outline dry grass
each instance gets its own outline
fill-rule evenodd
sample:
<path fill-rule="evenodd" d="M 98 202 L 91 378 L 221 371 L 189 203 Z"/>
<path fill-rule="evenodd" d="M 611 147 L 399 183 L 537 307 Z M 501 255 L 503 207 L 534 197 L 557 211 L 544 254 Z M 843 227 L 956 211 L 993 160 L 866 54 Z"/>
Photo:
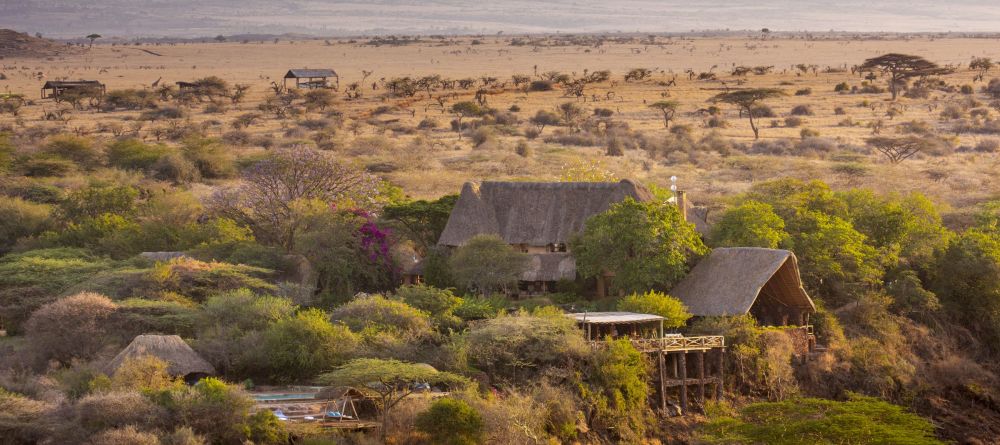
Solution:
<path fill-rule="evenodd" d="M 312 139 L 321 131 L 330 132 L 323 145 L 343 158 L 379 172 L 416 198 L 457 192 L 464 181 L 490 179 L 558 179 L 564 167 L 580 159 L 599 159 L 612 174 L 663 184 L 675 174 L 697 202 L 710 203 L 747 188 L 754 182 L 781 177 L 822 179 L 839 188 L 864 186 L 887 192 L 919 190 L 960 212 L 1000 192 L 997 154 L 976 152 L 920 157 L 893 166 L 871 152 L 838 148 L 832 153 L 800 148 L 801 155 L 721 153 L 699 140 L 710 133 L 748 147 L 753 143 L 747 122 L 732 107 L 721 105 L 728 127 L 710 129 L 704 112 L 712 95 L 731 87 L 782 88 L 789 96 L 768 102 L 777 117 L 761 120 L 763 142 L 798 141 L 804 128 L 818 133 L 828 146 L 862 146 L 873 122 L 883 121 L 882 134 L 892 134 L 914 120 L 945 136 L 955 123 L 942 120 L 941 112 L 952 105 L 963 109 L 988 108 L 989 99 L 977 92 L 978 107 L 968 107 L 969 95 L 932 89 L 927 98 L 888 102 L 888 94 L 836 94 L 833 87 L 843 82 L 860 87 L 863 79 L 839 69 L 861 63 L 865 58 L 891 51 L 918 54 L 941 64 L 966 63 L 973 56 L 991 56 L 996 43 L 986 39 L 909 38 L 864 41 L 787 39 L 766 41 L 730 38 L 663 38 L 655 45 L 607 43 L 598 48 L 580 46 L 516 47 L 490 37 L 474 47 L 467 38 L 446 46 L 433 42 L 403 46 L 367 46 L 354 43 L 313 41 L 162 45 L 148 48 L 162 56 L 148 54 L 144 47 L 98 46 L 83 53 L 47 59 L 4 59 L 5 86 L 34 98 L 42 82 L 36 73 L 44 73 L 46 79 L 102 79 L 110 89 L 145 88 L 160 77 L 162 84 L 213 76 L 253 86 L 246 102 L 207 114 L 208 104 L 195 105 L 174 126 L 206 128 L 208 135 L 220 137 L 232 130 L 230 123 L 239 116 L 255 111 L 271 85 L 292 67 L 333 67 L 341 74 L 340 86 L 361 80 L 361 70 L 372 70 L 361 99 L 347 100 L 341 91 L 335 108 L 343 113 L 342 125 L 320 131 L 325 115 L 317 110 L 300 117 L 280 119 L 266 115 L 235 137 L 243 141 L 232 148 L 240 158 L 259 156 L 263 139 L 282 146 Z M 372 91 L 371 82 L 384 78 L 438 74 L 451 79 L 493 76 L 505 81 L 515 74 L 534 76 L 551 70 L 582 77 L 584 71 L 612 70 L 611 81 L 587 85 L 584 100 L 567 98 L 561 91 L 523 93 L 511 87 L 488 96 L 489 106 L 504 111 L 516 104 L 521 124 L 489 136 L 477 147 L 448 128 L 453 117 L 437 108 L 437 96 L 444 94 L 446 106 L 472 97 L 476 89 L 442 91 L 403 99 L 387 98 L 383 89 Z M 514 150 L 530 125 L 525 122 L 539 110 L 551 110 L 566 102 L 575 101 L 589 114 L 597 107 L 615 111 L 611 119 L 628 124 L 624 156 L 607 157 L 605 145 L 562 145 L 554 135 L 565 128 L 546 127 L 541 137 L 527 142 L 532 155 L 522 158 Z M 111 138 L 114 125 L 129 127 L 140 112 L 71 111 L 64 122 L 43 120 L 46 113 L 62 107 L 50 101 L 36 100 L 22 110 L 20 117 L 0 116 L 0 125 L 24 134 L 50 128 Z M 680 102 L 674 125 L 691 126 L 695 150 L 656 155 L 628 147 L 641 132 L 648 141 L 668 138 L 661 115 L 647 105 L 664 99 Z M 736 66 L 774 65 L 773 74 L 735 77 L 728 72 Z M 784 120 L 796 105 L 808 105 L 813 111 L 800 126 L 787 126 Z M 649 80 L 623 83 L 622 76 L 634 66 L 655 69 Z M 991 136 L 966 133 L 949 137 L 954 145 L 974 147 Z M 962 69 L 944 79 L 952 86 L 972 84 L 973 72 Z M 715 72 L 717 81 L 689 80 L 684 70 Z M 154 140 L 153 129 L 167 124 L 153 122 L 138 131 L 139 137 Z M 818 74 L 798 72 L 794 64 L 818 65 Z M 425 118 L 439 122 L 437 128 L 416 129 Z M 810 95 L 794 96 L 794 92 L 810 88 Z M 903 113 L 890 119 L 890 108 Z M 676 86 L 663 86 L 676 77 Z"/>

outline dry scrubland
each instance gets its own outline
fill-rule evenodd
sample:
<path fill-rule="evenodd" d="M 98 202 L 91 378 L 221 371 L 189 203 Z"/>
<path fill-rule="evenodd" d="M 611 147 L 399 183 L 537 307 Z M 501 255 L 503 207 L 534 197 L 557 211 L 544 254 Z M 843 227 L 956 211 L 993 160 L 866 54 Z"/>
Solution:
<path fill-rule="evenodd" d="M 555 179 L 580 160 L 595 162 L 618 177 L 630 177 L 663 185 L 675 174 L 696 202 L 711 205 L 725 196 L 745 190 L 753 182 L 777 177 L 820 178 L 837 188 L 862 186 L 884 191 L 921 190 L 956 214 L 998 193 L 996 153 L 951 153 L 992 139 L 992 135 L 951 132 L 958 122 L 973 120 L 968 111 L 978 109 L 997 115 L 966 66 L 973 57 L 997 56 L 995 39 L 903 38 L 880 40 L 830 40 L 735 38 L 664 38 L 587 46 L 556 39 L 538 39 L 539 45 L 511 46 L 509 38 L 429 40 L 401 45 L 371 45 L 367 40 L 248 42 L 114 46 L 101 43 L 77 53 L 43 59 L 3 58 L 4 88 L 34 100 L 16 117 L 1 115 L 0 125 L 7 127 L 47 127 L 111 138 L 107 123 L 131 124 L 141 111 L 99 112 L 73 109 L 59 121 L 46 121 L 44 114 L 70 106 L 37 99 L 41 79 L 98 79 L 110 89 L 149 89 L 159 77 L 164 85 L 216 75 L 230 83 L 252 85 L 244 103 L 213 108 L 197 102 L 177 121 L 144 122 L 139 136 L 154 140 L 154 128 L 169 125 L 199 126 L 215 137 L 232 131 L 230 123 L 240 115 L 255 111 L 289 67 L 334 68 L 341 76 L 337 103 L 329 109 L 281 119 L 267 113 L 247 129 L 251 142 L 232 146 L 239 156 L 254 156 L 263 146 L 302 143 L 319 131 L 327 132 L 325 147 L 383 174 L 414 197 L 432 197 L 456 192 L 464 181 L 490 179 Z M 416 79 L 430 74 L 452 79 L 495 77 L 499 82 L 488 88 L 487 105 L 502 111 L 516 105 L 515 124 L 477 140 L 462 138 L 448 127 L 454 115 L 443 111 L 437 98 L 443 98 L 445 107 L 472 98 L 483 82 L 471 88 L 420 92 L 412 97 L 392 97 L 383 86 L 373 91 L 371 83 L 406 76 Z M 916 54 L 942 65 L 962 66 L 942 79 L 956 91 L 930 90 L 925 98 L 904 98 L 890 103 L 888 93 L 856 94 L 833 92 L 838 83 L 860 86 L 864 79 L 848 70 L 867 58 L 890 52 Z M 541 136 L 526 142 L 532 153 L 524 158 L 514 152 L 537 110 L 553 110 L 564 102 L 577 102 L 589 117 L 595 107 L 613 110 L 612 122 L 624 122 L 631 131 L 615 137 L 623 142 L 624 156 L 606 156 L 606 136 L 554 138 L 571 130 L 561 125 L 545 127 Z M 788 96 L 766 102 L 777 116 L 761 118 L 761 142 L 798 141 L 806 128 L 820 135 L 808 148 L 789 146 L 778 156 L 757 153 L 775 148 L 748 149 L 753 143 L 751 129 L 734 107 L 720 103 L 725 128 L 709 128 L 708 99 L 726 88 L 781 88 Z M 872 134 L 871 123 L 882 120 L 882 134 L 893 135 L 913 121 L 949 139 L 945 155 L 921 155 L 893 166 L 863 144 Z M 668 153 L 669 149 L 634 149 L 642 132 L 649 141 L 668 138 L 661 115 L 647 105 L 660 100 L 676 100 L 680 106 L 671 126 L 689 126 L 696 142 L 709 134 L 718 136 L 694 150 Z M 610 80 L 586 85 L 583 98 L 567 97 L 558 86 L 551 92 L 525 92 L 510 83 L 511 75 L 540 76 L 553 71 L 580 78 L 586 72 L 611 70 Z M 305 121 L 322 120 L 332 108 L 343 114 L 332 127 L 313 130 L 299 126 Z M 734 66 L 775 66 L 770 74 L 737 77 L 730 74 Z M 799 104 L 812 108 L 799 125 L 787 126 L 784 118 Z M 363 71 L 370 71 L 359 99 L 346 99 L 345 86 L 361 80 Z M 632 68 L 650 68 L 654 73 L 646 80 L 625 82 L 622 77 Z M 424 119 L 437 122 L 437 129 L 416 129 Z M 973 85 L 976 93 L 969 96 L 956 90 L 963 85 Z M 700 72 L 715 72 L 717 80 L 697 80 Z M 955 116 L 941 117 L 950 105 L 961 111 Z M 817 68 L 802 73 L 798 63 Z M 809 95 L 794 95 L 798 90 L 812 90 Z M 872 84 L 885 88 L 883 77 Z"/>

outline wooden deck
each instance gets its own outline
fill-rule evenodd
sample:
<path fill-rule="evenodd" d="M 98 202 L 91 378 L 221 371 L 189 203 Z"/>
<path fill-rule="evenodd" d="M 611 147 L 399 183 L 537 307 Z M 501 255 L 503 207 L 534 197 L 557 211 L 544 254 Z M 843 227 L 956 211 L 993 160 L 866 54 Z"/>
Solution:
<path fill-rule="evenodd" d="M 693 337 L 675 336 L 667 336 L 657 339 L 637 338 L 631 339 L 633 346 L 641 352 L 649 353 L 660 352 L 695 351 L 703 351 L 712 349 L 725 347 L 725 340 L 723 336 L 697 336 Z M 592 341 L 591 345 L 595 347 L 600 347 L 604 342 L 596 341 Z"/>

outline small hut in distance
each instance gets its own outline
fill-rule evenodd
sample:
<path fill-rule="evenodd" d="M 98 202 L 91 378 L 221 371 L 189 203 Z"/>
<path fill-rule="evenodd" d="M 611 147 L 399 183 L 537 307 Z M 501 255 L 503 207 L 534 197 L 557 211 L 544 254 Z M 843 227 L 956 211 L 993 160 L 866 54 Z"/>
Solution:
<path fill-rule="evenodd" d="M 204 377 L 215 374 L 216 370 L 212 365 L 199 355 L 182 339 L 176 335 L 139 335 L 125 348 L 111 360 L 107 367 L 108 374 L 113 374 L 126 360 L 138 358 L 144 356 L 152 356 L 164 361 L 168 364 L 168 373 L 173 376 L 183 377 L 186 382 L 192 383 Z"/>
<path fill-rule="evenodd" d="M 98 81 L 81 80 L 77 81 L 47 81 L 43 86 L 41 90 L 41 98 L 46 99 L 50 98 L 57 99 L 64 94 L 70 92 L 83 92 L 99 96 L 103 96 L 106 91 L 106 86 Z"/>
<path fill-rule="evenodd" d="M 291 69 L 285 75 L 283 81 L 284 88 L 288 88 L 288 80 L 292 78 L 295 82 L 294 87 L 299 88 L 310 89 L 329 88 L 331 87 L 329 79 L 334 77 L 339 83 L 339 76 L 333 69 Z"/>

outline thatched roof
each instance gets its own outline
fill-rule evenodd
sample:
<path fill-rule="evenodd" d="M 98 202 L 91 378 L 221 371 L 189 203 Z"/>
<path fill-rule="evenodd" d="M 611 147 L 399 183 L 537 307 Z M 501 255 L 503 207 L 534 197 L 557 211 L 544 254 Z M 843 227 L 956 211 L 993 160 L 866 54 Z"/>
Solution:
<path fill-rule="evenodd" d="M 694 316 L 711 316 L 738 315 L 747 313 L 761 294 L 772 296 L 783 305 L 812 312 L 816 309 L 802 286 L 795 255 L 791 251 L 759 248 L 720 248 L 714 250 L 695 267 L 682 282 L 673 288 L 670 294 L 682 301 Z"/>
<path fill-rule="evenodd" d="M 540 254 L 530 254 L 527 270 L 521 275 L 521 281 L 535 282 L 536 281 L 549 281 L 574 280 L 576 277 L 576 264 L 575 259 L 570 253 L 542 253 Z"/>
<path fill-rule="evenodd" d="M 42 89 L 67 88 L 102 88 L 103 84 L 99 81 L 83 80 L 77 81 L 48 81 L 43 85 Z"/>
<path fill-rule="evenodd" d="M 109 374 L 114 373 L 127 359 L 145 356 L 154 356 L 168 363 L 168 372 L 175 376 L 184 376 L 195 373 L 208 374 L 217 373 L 213 366 L 200 356 L 186 343 L 178 335 L 139 335 L 108 364 L 107 370 Z"/>
<path fill-rule="evenodd" d="M 535 246 L 545 246 L 550 244 L 567 243 L 572 235 L 582 230 L 585 222 L 590 217 L 605 211 L 613 204 L 622 201 L 627 197 L 646 202 L 653 198 L 650 192 L 640 185 L 627 180 L 616 183 L 550 182 L 484 182 L 480 184 L 466 183 L 439 241 L 439 245 L 460 246 L 473 236 L 481 234 L 496 234 L 510 244 L 525 244 Z"/>

